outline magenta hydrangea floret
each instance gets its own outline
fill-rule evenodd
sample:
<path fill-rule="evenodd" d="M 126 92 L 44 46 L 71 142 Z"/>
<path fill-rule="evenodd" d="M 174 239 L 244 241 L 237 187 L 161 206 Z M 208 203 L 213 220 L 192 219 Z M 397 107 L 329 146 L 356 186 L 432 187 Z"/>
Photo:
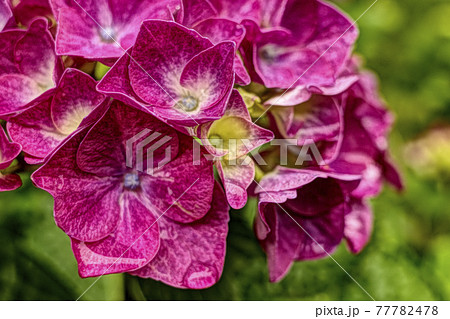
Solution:
<path fill-rule="evenodd" d="M 381 190 L 383 178 L 401 190 L 402 184 L 400 177 L 394 166 L 390 163 L 387 151 L 387 135 L 392 123 L 392 116 L 386 109 L 377 94 L 377 85 L 372 75 L 368 73 L 358 74 L 358 80 L 344 92 L 336 96 L 314 95 L 298 112 L 299 116 L 295 117 L 295 111 L 287 112 L 291 117 L 285 115 L 285 121 L 280 121 L 278 126 L 286 132 L 295 128 L 294 132 L 305 134 L 311 129 L 314 133 L 310 137 L 320 137 L 328 131 L 324 116 L 329 113 L 323 101 L 332 100 L 344 102 L 336 105 L 343 120 L 336 122 L 337 135 L 340 141 L 334 150 L 335 154 L 328 163 L 308 168 L 293 168 L 279 167 L 264 177 L 258 185 L 256 192 L 259 196 L 259 214 L 255 224 L 257 235 L 268 256 L 269 273 L 271 281 L 279 281 L 284 277 L 294 261 L 319 258 L 332 253 L 342 239 L 346 239 L 350 252 L 359 253 L 369 240 L 372 228 L 373 218 L 368 199 L 377 195 Z M 282 119 L 278 110 L 274 110 L 275 115 Z M 286 106 L 281 106 L 282 110 L 286 110 Z M 316 126 L 308 125 L 315 122 Z M 311 105 L 309 110 L 305 105 Z"/>
<path fill-rule="evenodd" d="M 48 22 L 44 19 L 35 19 L 27 30 L 10 30 L 0 33 L 0 49 L 2 56 L 0 63 L 0 117 L 5 118 L 23 109 L 37 98 L 40 98 L 50 91 L 55 87 L 58 82 L 62 72 L 62 65 L 61 58 L 55 55 L 53 38 L 48 30 Z"/>
<path fill-rule="evenodd" d="M 204 288 L 216 283 L 222 271 L 228 218 L 228 208 L 219 189 L 215 191 L 212 164 L 204 158 L 197 165 L 193 165 L 193 139 L 176 131 L 152 116 L 115 101 L 110 109 L 93 127 L 80 130 L 62 144 L 51 156 L 45 165 L 34 173 L 32 179 L 36 185 L 48 191 L 55 199 L 55 221 L 71 237 L 73 250 L 78 262 L 80 275 L 86 277 L 112 273 L 137 271 L 136 274 L 161 280 L 173 286 L 191 288 Z M 144 172 L 137 170 L 137 158 L 133 156 L 133 166 L 127 163 L 127 142 L 145 130 L 171 138 L 165 147 L 156 151 L 152 159 L 155 164 L 161 162 L 168 148 L 172 160 L 153 171 L 151 175 L 145 173 L 149 167 L 144 165 Z M 147 147 L 151 147 L 157 141 L 147 142 Z M 174 254 L 178 248 L 185 256 Z M 142 143 L 143 139 L 134 142 Z"/>
<path fill-rule="evenodd" d="M 13 141 L 20 143 L 24 151 L 27 155 L 25 159 L 29 162 L 35 163 L 43 161 L 47 155 L 51 153 L 62 141 L 82 126 L 88 126 L 94 123 L 101 115 L 102 110 L 99 106 L 105 101 L 105 96 L 97 92 L 95 88 L 97 83 L 93 78 L 86 74 L 75 69 L 67 69 L 64 73 L 58 85 L 55 89 L 50 97 L 33 105 L 17 115 L 9 119 L 8 127 L 8 131 Z"/>
<path fill-rule="evenodd" d="M 283 278 L 295 260 L 304 260 L 321 258 L 334 251 L 344 237 L 345 217 L 348 212 L 348 204 L 350 191 L 355 188 L 360 177 L 356 175 L 342 174 L 331 174 L 315 170 L 301 169 L 279 168 L 262 179 L 255 192 L 259 195 L 259 214 L 256 220 L 256 233 L 268 257 L 269 276 L 271 281 L 278 281 Z"/>
<path fill-rule="evenodd" d="M 133 45 L 142 21 L 146 19 L 154 19 L 171 20 L 173 11 L 178 4 L 178 0 L 134 0 L 130 1 L 116 0 L 111 1 L 101 0 L 94 1 L 80 0 L 76 1 L 68 0 L 51 0 L 51 4 L 58 23 L 58 32 L 56 38 L 56 50 L 58 54 L 76 56 L 94 60 L 100 60 L 106 63 L 114 62 L 118 58 L 129 48 Z"/>
<path fill-rule="evenodd" d="M 270 88 L 289 88 L 301 85 L 312 85 L 316 86 L 333 85 L 338 75 L 345 66 L 350 55 L 352 47 L 358 35 L 357 29 L 353 26 L 352 21 L 332 6 L 321 1 L 313 0 L 291 0 L 286 2 L 281 15 L 277 13 L 267 20 L 272 21 L 268 27 L 262 26 L 253 20 L 248 20 L 243 22 L 247 32 L 246 39 L 240 49 L 247 67 L 250 71 L 253 81 L 261 83 Z"/>
<path fill-rule="evenodd" d="M 402 180 L 396 168 L 391 162 L 388 150 L 387 136 L 394 120 L 392 115 L 385 107 L 377 93 L 377 82 L 371 73 L 363 72 L 356 83 L 340 96 L 346 101 L 344 117 L 342 144 L 337 157 L 326 169 L 337 172 L 356 173 L 362 176 L 361 186 L 353 193 L 357 197 L 372 197 L 378 194 L 382 187 L 383 180 L 387 181 L 399 190 L 403 188 Z"/>
<path fill-rule="evenodd" d="M 148 20 L 143 23 L 135 44 L 130 54 L 124 55 L 106 75 L 98 85 L 98 89 L 102 92 L 113 97 L 123 100 L 144 109 L 164 121 L 179 126 L 192 127 L 212 120 L 219 119 L 224 113 L 234 82 L 233 62 L 235 46 L 233 42 L 224 42 L 214 45 L 208 40 L 197 33 L 174 22 L 168 22 L 156 20 Z"/>

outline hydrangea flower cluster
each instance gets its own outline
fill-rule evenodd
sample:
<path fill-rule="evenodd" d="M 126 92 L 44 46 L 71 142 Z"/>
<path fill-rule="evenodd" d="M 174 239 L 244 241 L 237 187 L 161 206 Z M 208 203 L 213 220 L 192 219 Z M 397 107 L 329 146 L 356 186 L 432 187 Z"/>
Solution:
<path fill-rule="evenodd" d="M 241 210 L 252 196 L 259 202 L 255 222 L 255 233 L 267 255 L 270 282 L 282 280 L 293 262 L 324 257 L 332 252 L 345 239 L 352 253 L 360 252 L 370 237 L 373 219 L 368 200 L 380 192 L 384 179 L 401 189 L 401 180 L 389 157 L 387 135 L 392 124 L 392 117 L 377 94 L 377 84 L 373 75 L 361 69 L 361 64 L 352 51 L 358 32 L 353 22 L 335 7 L 321 0 L 135 0 L 121 1 L 25 0 L 12 2 L 5 0 L 0 2 L 0 119 L 4 121 L 0 133 L 0 191 L 12 190 L 22 186 L 18 171 L 25 165 L 40 165 L 32 175 L 33 184 L 54 196 L 54 221 L 70 237 L 80 276 L 87 277 L 126 272 L 136 276 L 158 280 L 175 287 L 197 289 L 210 287 L 218 281 L 223 271 L 230 207 Z M 106 66 L 111 67 L 104 76 L 97 73 Z"/>

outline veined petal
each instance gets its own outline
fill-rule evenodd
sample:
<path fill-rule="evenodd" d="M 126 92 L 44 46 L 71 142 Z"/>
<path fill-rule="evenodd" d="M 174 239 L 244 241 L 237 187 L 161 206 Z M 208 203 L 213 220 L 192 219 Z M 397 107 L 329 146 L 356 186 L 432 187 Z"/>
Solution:
<path fill-rule="evenodd" d="M 163 217 L 160 221 L 161 243 L 159 251 L 155 258 L 146 266 L 131 274 L 146 278 L 152 278 L 178 288 L 202 289 L 210 287 L 218 281 L 222 273 L 224 262 L 229 217 L 228 212 L 229 208 L 226 202 L 224 194 L 217 184 L 214 188 L 214 195 L 212 207 L 204 218 L 194 223 L 188 224 L 181 224 Z"/>
<path fill-rule="evenodd" d="M 231 92 L 232 85 L 231 85 L 228 92 L 224 95 L 222 99 L 210 107 L 202 109 L 198 107 L 192 111 L 186 111 L 186 105 L 190 108 L 196 105 L 197 102 L 195 98 L 189 95 L 181 99 L 176 107 L 171 108 L 149 107 L 148 109 L 150 113 L 167 123 L 181 132 L 185 134 L 192 135 L 189 131 L 189 129 L 221 118 L 225 112 Z"/>
<path fill-rule="evenodd" d="M 261 181 L 255 191 L 258 195 L 268 191 L 273 192 L 296 189 L 310 183 L 317 178 L 326 178 L 327 176 L 325 172 L 309 170 L 305 170 L 293 169 L 281 167 L 277 167 L 275 171 L 265 176 Z"/>
<path fill-rule="evenodd" d="M 255 49 L 254 56 L 254 60 L 255 70 L 263 80 L 265 85 L 269 88 L 288 88 L 292 86 L 305 84 L 306 83 L 330 85 L 334 82 L 333 70 L 327 61 L 318 60 L 320 54 L 308 48 L 301 48 L 293 44 L 289 44 L 289 40 L 286 40 L 287 44 L 279 43 L 279 40 L 273 40 L 283 36 L 278 35 L 279 31 L 273 31 L 263 35 L 261 41 Z M 313 63 L 317 60 L 322 63 Z"/>
<path fill-rule="evenodd" d="M 245 156 L 236 160 L 235 163 L 231 164 L 223 160 L 217 162 L 217 169 L 224 186 L 228 202 L 233 209 L 241 209 L 247 202 L 247 190 L 253 181 L 255 176 L 255 165 L 252 159 L 247 156 Z"/>
<path fill-rule="evenodd" d="M 131 58 L 131 53 L 132 49 L 128 49 L 119 59 L 105 75 L 97 85 L 97 89 L 99 92 L 118 100 L 128 105 L 134 106 L 139 109 L 145 109 L 144 105 L 145 103 L 136 96 L 131 85 L 129 77 L 128 68 Z"/>
<path fill-rule="evenodd" d="M 45 160 L 44 158 L 39 158 L 35 157 L 25 154 L 24 155 L 24 160 L 27 164 L 32 165 L 37 165 L 42 164 L 46 161 Z"/>
<path fill-rule="evenodd" d="M 346 205 L 343 204 L 333 209 L 325 215 L 318 216 L 314 218 L 295 218 L 299 224 L 303 227 L 304 231 L 300 230 L 304 233 L 301 245 L 295 257 L 296 260 L 307 260 L 320 258 L 328 255 L 334 252 L 334 251 L 342 240 L 344 235 L 344 218 L 346 211 Z"/>
<path fill-rule="evenodd" d="M 150 115 L 116 101 L 111 106 L 104 116 L 92 127 L 80 146 L 77 157 L 77 164 L 83 171 L 106 177 L 122 175 L 129 168 L 133 168 L 138 169 L 137 160 L 138 162 L 138 150 L 142 150 L 142 173 L 152 168 L 146 166 L 151 164 L 155 167 L 166 157 L 166 150 L 169 150 L 171 159 L 178 154 L 178 134 L 171 128 Z M 150 154 L 146 151 L 163 138 L 168 139 L 166 143 Z"/>
<path fill-rule="evenodd" d="M 171 20 L 176 7 L 180 5 L 179 0 L 163 0 L 159 1 L 151 0 L 130 0 L 126 2 L 119 0 L 111 0 L 109 9 L 111 12 L 116 30 L 121 41 L 122 46 L 126 49 L 131 45 L 133 45 L 142 22 L 143 21 L 148 19 Z"/>
<path fill-rule="evenodd" d="M 42 88 L 32 79 L 26 75 L 18 74 L 6 74 L 1 76 L 0 77 L 0 115 L 3 117 L 19 112 L 25 106 L 43 93 Z"/>
<path fill-rule="evenodd" d="M 264 6 L 261 7 L 262 11 L 261 21 L 260 25 L 263 27 L 275 27 L 280 25 L 281 19 L 284 13 L 288 0 L 264 0 Z"/>
<path fill-rule="evenodd" d="M 56 129 L 51 117 L 51 98 L 38 103 L 25 110 L 19 114 L 9 119 L 7 127 L 10 135 L 13 140 L 21 144 L 25 153 L 30 156 L 40 160 L 40 161 L 53 151 L 67 136 Z"/>
<path fill-rule="evenodd" d="M 235 46 L 232 42 L 221 42 L 215 46 L 200 53 L 187 63 L 180 77 L 180 83 L 183 88 L 187 89 L 190 94 L 197 100 L 199 110 L 213 107 L 218 102 L 229 92 L 233 84 L 233 66 Z M 218 114 L 220 117 L 222 114 Z"/>
<path fill-rule="evenodd" d="M 90 59 L 114 59 L 123 54 L 123 49 L 114 41 L 120 41 L 114 31 L 108 24 L 103 24 L 101 28 L 97 23 L 98 20 L 94 20 L 88 16 L 81 8 L 75 8 L 65 7 L 60 9 L 58 19 L 58 31 L 56 39 L 56 52 L 60 55 L 67 55 L 78 56 Z"/>
<path fill-rule="evenodd" d="M 133 193 L 125 193 L 119 198 L 120 206 L 120 214 L 119 227 L 107 237 L 101 240 L 94 242 L 81 242 L 72 238 L 72 248 L 78 263 L 80 276 L 84 278 L 94 276 L 131 271 L 142 267 L 152 260 L 157 253 L 159 248 L 159 228 L 156 217 L 147 209 Z"/>
<path fill-rule="evenodd" d="M 52 36 L 48 30 L 48 24 L 46 19 L 36 19 L 30 26 L 27 32 L 17 43 L 15 47 L 15 60 L 21 72 L 35 81 L 43 91 L 54 87 L 56 83 L 54 77 L 55 73 L 58 69 L 59 59 L 55 53 L 55 48 Z"/>
<path fill-rule="evenodd" d="M 105 0 L 90 1 L 86 0 L 80 0 L 76 3 L 72 1 L 51 0 L 53 9 L 58 20 L 57 49 L 59 54 L 79 56 L 90 59 L 99 60 L 111 65 L 122 53 L 133 45 L 142 22 L 147 19 L 157 19 L 170 20 L 174 9 L 179 2 L 175 0 L 163 0 L 159 1 L 149 0 L 132 0 L 128 1 L 114 0 L 109 1 Z"/>
<path fill-rule="evenodd" d="M 286 202 L 283 207 L 290 212 L 307 217 L 311 217 L 326 213 L 342 203 L 346 200 L 342 187 L 337 179 L 330 178 L 318 178 L 313 181 L 297 189 L 297 197 Z"/>
<path fill-rule="evenodd" d="M 208 161 L 204 156 L 204 152 L 197 144 L 197 150 L 193 148 L 193 143 L 198 143 L 190 137 L 180 135 L 179 140 L 179 149 L 177 157 L 172 157 L 170 161 L 160 169 L 154 171 L 152 175 L 147 175 L 142 177 L 143 200 L 147 200 L 147 205 L 164 215 L 165 217 L 181 223 L 189 223 L 200 219 L 209 211 L 213 194 L 214 183 L 212 162 Z M 197 162 L 194 157 L 196 150 L 200 152 Z"/>
<path fill-rule="evenodd" d="M 293 107 L 288 107 L 286 111 L 282 109 L 286 107 L 280 107 L 273 109 L 272 113 L 276 120 L 279 131 L 285 138 L 296 138 L 298 146 L 303 146 L 313 142 L 319 146 L 323 160 L 327 163 L 336 158 L 342 140 L 344 127 L 343 111 L 335 98 L 318 95 L 314 95 L 309 101 Z M 286 116 L 285 112 L 291 112 L 294 114 Z M 277 113 L 280 113 L 279 117 Z"/>
<path fill-rule="evenodd" d="M 210 0 L 219 13 L 220 17 L 231 20 L 235 22 L 240 23 L 244 19 L 250 19 L 258 23 L 261 19 L 261 7 L 264 5 L 258 0 L 243 0 L 238 2 L 233 0 Z"/>
<path fill-rule="evenodd" d="M 0 172 L 0 192 L 5 191 L 12 191 L 17 189 L 22 186 L 22 182 L 20 176 L 16 174 L 14 174 L 2 175 Z"/>
<path fill-rule="evenodd" d="M 267 255 L 267 259 L 269 272 L 269 278 L 271 282 L 277 282 L 283 278 L 289 270 L 294 261 L 296 253 L 300 247 L 303 236 L 301 228 L 276 204 L 270 204 L 262 206 L 264 210 L 258 214 L 263 215 L 266 222 L 270 226 L 270 231 L 262 242 L 262 245 Z"/>
<path fill-rule="evenodd" d="M 93 124 L 101 115 L 102 110 L 98 106 L 104 99 L 104 96 L 95 90 L 95 81 L 88 75 L 74 69 L 67 69 L 62 78 L 57 88 L 50 97 L 33 105 L 19 114 L 9 119 L 8 130 L 10 132 L 12 139 L 22 144 L 27 155 L 37 158 L 43 159 L 50 153 L 67 137 L 81 126 Z M 98 107 L 98 114 L 94 114 L 94 110 Z"/>
<path fill-rule="evenodd" d="M 227 106 L 227 108 L 225 112 L 225 116 L 231 116 L 240 117 L 246 120 L 251 121 L 251 117 L 246 105 L 245 104 L 243 99 L 238 90 L 234 89 L 233 90 L 233 91 Z"/>
<path fill-rule="evenodd" d="M 359 75 L 351 74 L 349 75 L 344 75 L 337 78 L 335 83 L 331 86 L 315 86 L 301 85 L 289 90 L 285 92 L 280 96 L 276 96 L 266 101 L 265 105 L 289 106 L 293 106 L 301 104 L 307 102 L 311 98 L 312 94 L 316 94 L 328 96 L 333 96 L 341 93 L 345 91 L 359 79 Z"/>
<path fill-rule="evenodd" d="M 242 60 L 240 56 L 236 55 L 234 61 L 235 79 L 235 83 L 239 85 L 244 86 L 249 85 L 251 82 L 251 78 L 247 70 L 244 65 Z"/>
<path fill-rule="evenodd" d="M 201 37 L 197 32 L 185 28 L 177 23 L 154 20 L 148 20 L 143 23 L 132 52 L 132 60 L 129 67 L 129 73 L 132 86 L 137 95 L 148 104 L 155 105 L 161 107 L 172 107 L 178 100 L 179 81 L 182 71 L 188 62 L 196 55 L 208 48 L 212 46 L 211 42 L 205 38 Z"/>
<path fill-rule="evenodd" d="M 52 101 L 51 110 L 52 119 L 57 129 L 63 134 L 69 135 L 77 129 L 82 122 L 98 105 L 104 101 L 105 96 L 96 91 L 96 81 L 88 75 L 75 69 L 67 69 L 61 79 Z"/>
<path fill-rule="evenodd" d="M 261 80 L 268 88 L 291 88 L 299 85 L 324 86 L 333 86 L 338 75 L 347 62 L 358 33 L 351 20 L 346 17 L 333 7 L 317 0 L 308 0 L 304 1 L 290 0 L 286 4 L 283 16 L 280 21 L 278 13 L 279 26 L 261 31 L 254 23 L 246 22 L 247 32 L 251 32 L 253 36 L 249 39 L 253 46 L 253 61 L 249 59 L 250 50 L 244 50 L 245 60 L 249 69 L 252 63 L 258 76 L 251 75 L 255 81 Z"/>
<path fill-rule="evenodd" d="M 186 26 L 191 27 L 197 23 L 206 19 L 211 18 L 217 16 L 217 10 L 213 6 L 208 0 L 182 0 L 181 3 L 180 23 Z"/>
<path fill-rule="evenodd" d="M 0 75 L 7 74 L 20 73 L 17 65 L 15 61 L 15 57 L 14 53 L 15 45 L 27 32 L 24 30 L 6 30 L 0 33 Z"/>
<path fill-rule="evenodd" d="M 286 1 L 283 13 L 281 17 L 278 17 L 280 25 L 292 32 L 297 42 L 302 43 L 306 43 L 314 34 L 321 22 L 318 11 L 319 4 L 320 2 L 316 0 L 290 0 Z"/>
<path fill-rule="evenodd" d="M 20 153 L 22 149 L 21 145 L 17 143 L 11 142 L 10 142 L 3 129 L 1 127 L 0 130 L 0 170 L 2 170 L 8 168 L 13 161 Z"/>
<path fill-rule="evenodd" d="M 195 25 L 195 29 L 201 34 L 209 39 L 212 43 L 216 44 L 225 41 L 233 41 L 238 48 L 242 41 L 245 36 L 245 30 L 243 26 L 235 22 L 226 19 L 216 18 L 211 18 L 202 21 Z"/>
<path fill-rule="evenodd" d="M 25 26 L 29 26 L 37 17 L 46 17 L 49 21 L 53 19 L 52 15 L 52 11 L 48 0 L 23 0 L 19 1 L 14 1 L 12 6 L 13 14 L 17 23 Z"/>
<path fill-rule="evenodd" d="M 265 204 L 261 203 L 259 213 L 259 230 L 261 243 L 267 254 L 270 281 L 275 282 L 280 280 L 284 277 L 295 260 L 306 260 L 319 258 L 332 253 L 343 238 L 344 224 L 345 205 L 343 204 L 333 208 L 325 214 L 314 217 L 305 218 L 283 207 L 278 204 L 270 203 Z"/>
<path fill-rule="evenodd" d="M 62 230 L 71 237 L 83 241 L 97 241 L 111 234 L 117 227 L 120 216 L 119 197 L 119 190 L 120 180 L 113 177 L 99 177 L 85 172 L 79 169 L 76 162 L 76 156 L 79 145 L 87 133 L 87 129 L 83 129 L 74 134 L 71 138 L 67 140 L 49 157 L 47 162 L 32 175 L 32 180 L 36 186 L 49 192 L 55 198 L 54 213 L 55 221 Z"/>

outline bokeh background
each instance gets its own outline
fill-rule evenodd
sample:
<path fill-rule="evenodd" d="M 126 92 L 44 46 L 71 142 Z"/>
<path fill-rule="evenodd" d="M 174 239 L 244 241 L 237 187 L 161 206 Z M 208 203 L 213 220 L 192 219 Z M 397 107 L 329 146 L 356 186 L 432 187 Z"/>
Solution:
<path fill-rule="evenodd" d="M 446 0 L 379 0 L 358 23 L 361 33 L 355 50 L 363 56 L 367 67 L 379 74 L 382 94 L 396 117 L 396 123 L 391 135 L 391 150 L 405 180 L 406 190 L 400 194 L 387 187 L 372 204 L 375 214 L 375 222 L 372 240 L 361 254 L 353 257 L 342 244 L 333 257 L 377 300 L 450 300 L 450 180 L 450 2 Z M 141 279 L 127 275 L 112 275 L 101 278 L 81 299 L 88 300 L 367 300 L 368 296 L 330 259 L 295 264 L 288 276 L 281 283 L 271 284 L 268 280 L 265 257 L 253 235 L 252 222 L 256 207 L 254 200 L 242 211 L 232 212 L 226 262 L 222 279 L 215 287 L 200 291 L 190 291 L 175 289 L 154 281 Z M 32 187 L 28 174 L 23 173 L 24 187 L 12 193 L 0 193 L 0 300 L 76 300 L 96 279 L 79 279 L 68 237 L 55 226 L 52 215 L 52 200 L 49 194 Z M 374 0 L 343 0 L 335 2 L 355 19 L 371 5 Z"/>

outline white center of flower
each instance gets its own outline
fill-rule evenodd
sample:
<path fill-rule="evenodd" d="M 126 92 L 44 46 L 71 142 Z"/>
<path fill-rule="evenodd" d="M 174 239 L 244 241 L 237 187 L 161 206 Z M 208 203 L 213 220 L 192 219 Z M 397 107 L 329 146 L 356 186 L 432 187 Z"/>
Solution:
<path fill-rule="evenodd" d="M 197 99 L 191 96 L 186 96 L 182 98 L 176 103 L 180 106 L 179 107 L 188 112 L 193 111 L 197 108 L 199 104 Z"/>
<path fill-rule="evenodd" d="M 140 181 L 139 176 L 137 173 L 128 173 L 124 175 L 124 187 L 128 189 L 133 190 L 137 189 L 140 185 Z"/>
<path fill-rule="evenodd" d="M 271 44 L 267 44 L 259 50 L 259 55 L 261 59 L 270 64 L 274 63 L 278 59 L 279 55 L 283 53 L 284 51 L 279 47 L 275 45 Z"/>
<path fill-rule="evenodd" d="M 103 42 L 109 43 L 113 43 L 116 36 L 114 29 L 111 27 L 100 28 L 100 36 Z"/>

